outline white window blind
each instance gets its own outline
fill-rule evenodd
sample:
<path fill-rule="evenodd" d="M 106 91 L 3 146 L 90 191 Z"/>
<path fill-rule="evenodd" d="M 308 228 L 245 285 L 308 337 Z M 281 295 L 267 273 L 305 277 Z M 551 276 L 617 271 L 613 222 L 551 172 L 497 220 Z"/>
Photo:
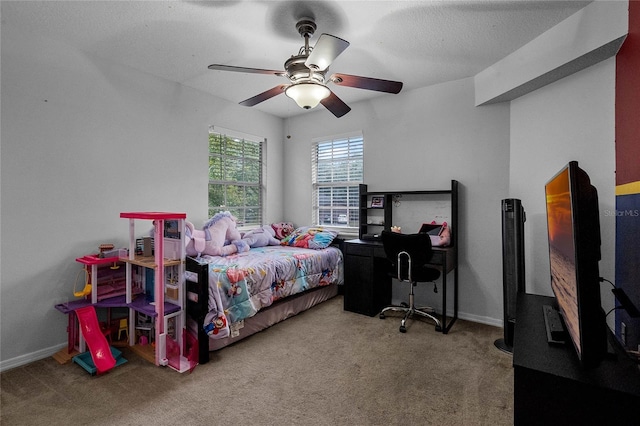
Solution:
<path fill-rule="evenodd" d="M 317 225 L 326 225 L 344 227 L 356 227 L 358 223 L 359 212 L 358 205 L 358 185 L 363 182 L 363 167 L 364 141 L 362 133 L 352 134 L 314 140 L 312 147 L 312 169 L 313 213 L 312 222 Z"/>

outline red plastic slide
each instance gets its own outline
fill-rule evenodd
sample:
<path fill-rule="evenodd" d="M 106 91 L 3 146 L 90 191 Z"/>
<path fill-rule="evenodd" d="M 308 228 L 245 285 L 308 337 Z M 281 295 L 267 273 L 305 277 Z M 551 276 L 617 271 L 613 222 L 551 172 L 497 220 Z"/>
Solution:
<path fill-rule="evenodd" d="M 103 373 L 108 371 L 116 365 L 116 361 L 112 354 L 107 340 L 101 331 L 94 306 L 86 306 L 75 311 L 79 322 L 81 331 L 89 349 L 93 361 L 98 373 Z"/>

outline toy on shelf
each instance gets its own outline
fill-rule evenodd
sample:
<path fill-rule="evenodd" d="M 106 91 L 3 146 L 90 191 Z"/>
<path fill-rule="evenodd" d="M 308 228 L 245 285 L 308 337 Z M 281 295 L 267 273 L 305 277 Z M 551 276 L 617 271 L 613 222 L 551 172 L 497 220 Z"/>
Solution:
<path fill-rule="evenodd" d="M 84 297 L 91 294 L 92 288 L 89 278 L 89 273 L 86 264 L 82 269 L 82 270 L 77 273 L 74 285 L 74 293 L 73 291 L 74 296 L 79 298 Z M 76 288 L 81 272 L 84 272 L 85 282 L 83 289 L 79 291 Z"/>
<path fill-rule="evenodd" d="M 114 244 L 101 244 L 99 247 L 99 253 L 97 254 L 86 255 L 75 260 L 84 265 L 83 269 L 85 278 L 85 284 L 83 290 L 76 290 L 80 273 L 79 271 L 74 284 L 74 296 L 80 298 L 92 295 L 92 303 L 96 303 L 97 300 L 94 301 L 92 284 L 96 285 L 98 284 L 96 280 L 98 266 L 107 263 L 112 263 L 110 269 L 115 270 L 121 267 L 117 264 L 119 255 L 121 254 L 121 250 L 114 250 Z M 87 269 L 91 265 L 91 270 Z"/>
<path fill-rule="evenodd" d="M 119 320 L 118 339 L 119 340 L 121 340 L 121 336 L 123 332 L 127 341 L 129 337 L 128 328 L 128 320 L 127 318 L 123 318 Z"/>
<path fill-rule="evenodd" d="M 142 347 L 154 341 L 154 322 L 152 317 L 143 313 L 138 312 L 136 315 L 136 324 L 135 328 L 138 342 Z"/>
<path fill-rule="evenodd" d="M 87 344 L 93 365 L 96 369 L 98 374 L 104 373 L 110 370 L 115 366 L 126 362 L 126 359 L 120 357 L 118 362 L 112 353 L 112 349 L 102 331 L 98 321 L 94 306 L 87 306 L 76 310 L 76 314 L 80 325 L 80 329 Z M 91 365 L 87 361 L 87 357 L 82 355 L 74 356 L 74 361 L 91 373 Z"/>
<path fill-rule="evenodd" d="M 117 264 L 120 261 L 118 257 L 100 257 L 100 254 L 90 254 L 76 259 L 76 261 L 84 265 L 86 273 L 86 284 L 83 292 L 88 291 L 84 296 L 91 296 L 91 303 L 96 304 L 99 300 L 120 295 L 124 295 L 126 288 L 126 279 L 124 271 L 117 271 L 121 267 Z M 75 297 L 83 297 L 78 295 L 81 292 L 77 292 Z M 108 269 L 105 266 L 111 264 Z M 99 271 L 103 266 L 104 268 Z"/>
<path fill-rule="evenodd" d="M 101 244 L 99 247 L 100 254 L 99 257 L 108 257 L 110 256 L 105 256 L 104 253 L 113 250 L 115 246 L 112 244 Z"/>

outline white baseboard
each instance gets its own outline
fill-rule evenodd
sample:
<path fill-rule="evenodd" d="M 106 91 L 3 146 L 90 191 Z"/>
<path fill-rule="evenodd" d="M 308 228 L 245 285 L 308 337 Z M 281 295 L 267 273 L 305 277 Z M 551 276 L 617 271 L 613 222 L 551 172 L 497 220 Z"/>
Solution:
<path fill-rule="evenodd" d="M 67 347 L 67 343 L 63 343 L 58 345 L 47 348 L 42 349 L 31 353 L 22 355 L 11 359 L 0 361 L 0 372 L 1 372 L 24 365 L 28 364 L 35 361 L 46 358 L 53 355 L 59 351 Z"/>
<path fill-rule="evenodd" d="M 481 316 L 474 315 L 460 312 L 458 314 L 459 319 L 467 320 L 473 322 L 484 324 L 501 328 L 503 327 L 503 319 L 497 319 L 489 317 Z M 450 313 L 451 316 L 454 313 Z"/>
<path fill-rule="evenodd" d="M 498 319 L 490 317 L 474 315 L 458 311 L 458 318 L 462 320 L 484 324 L 501 328 L 503 327 L 503 319 Z M 392 299 L 391 303 L 398 305 L 405 300 L 398 299 L 400 300 Z M 447 309 L 447 315 L 449 318 L 453 317 L 453 310 Z M 437 310 L 440 307 L 435 306 Z"/>

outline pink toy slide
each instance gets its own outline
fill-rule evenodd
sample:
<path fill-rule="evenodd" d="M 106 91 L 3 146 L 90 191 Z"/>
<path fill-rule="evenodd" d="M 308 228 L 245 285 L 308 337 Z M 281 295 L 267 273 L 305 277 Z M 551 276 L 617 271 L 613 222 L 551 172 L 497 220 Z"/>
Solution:
<path fill-rule="evenodd" d="M 94 364 L 99 374 L 109 371 L 116 365 L 116 361 L 112 354 L 110 347 L 107 340 L 101 331 L 94 306 L 86 306 L 75 311 L 79 322 L 81 331 L 89 349 Z"/>

